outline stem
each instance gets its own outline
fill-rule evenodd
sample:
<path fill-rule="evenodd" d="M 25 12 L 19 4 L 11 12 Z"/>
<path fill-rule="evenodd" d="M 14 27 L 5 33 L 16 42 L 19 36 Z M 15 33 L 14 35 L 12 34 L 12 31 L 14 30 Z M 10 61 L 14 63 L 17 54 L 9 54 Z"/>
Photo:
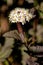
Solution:
<path fill-rule="evenodd" d="M 38 23 L 38 19 L 35 19 L 33 25 L 34 34 L 33 36 L 33 40 L 35 43 L 36 37 L 37 27 Z"/>
<path fill-rule="evenodd" d="M 18 33 L 19 31 L 20 37 L 22 42 L 24 42 L 24 34 L 21 24 L 19 23 L 21 22 L 17 23 Z"/>
<path fill-rule="evenodd" d="M 18 32 L 19 32 L 21 40 L 23 43 L 26 43 L 27 39 L 26 41 L 26 37 L 23 30 L 21 24 L 19 23 L 21 22 L 17 23 Z"/>
<path fill-rule="evenodd" d="M 23 33 L 23 30 L 21 24 L 19 23 L 21 22 L 17 23 L 18 32 L 21 33 Z"/>

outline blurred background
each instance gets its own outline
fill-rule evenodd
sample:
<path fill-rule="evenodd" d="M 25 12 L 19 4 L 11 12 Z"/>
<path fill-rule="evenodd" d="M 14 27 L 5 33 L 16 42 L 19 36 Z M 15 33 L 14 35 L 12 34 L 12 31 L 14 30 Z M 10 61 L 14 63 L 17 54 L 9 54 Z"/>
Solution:
<path fill-rule="evenodd" d="M 43 65 L 43 0 L 0 0 L 0 65 Z M 28 41 L 27 42 L 27 46 L 24 45 L 25 42 L 23 42 L 19 39 L 21 39 L 17 29 L 16 23 L 9 23 L 9 17 L 8 17 L 10 12 L 14 9 L 19 7 L 22 8 L 29 9 L 29 12 L 34 15 L 36 15 L 35 18 L 32 18 L 29 23 L 28 21 L 27 23 L 23 25 L 20 23 L 22 27 L 23 32 L 25 33 L 26 39 L 30 40 Z M 10 52 L 9 48 L 12 47 L 11 48 L 13 49 L 11 54 L 10 55 L 9 57 L 7 53 L 7 56 L 5 57 L 4 53 L 6 53 L 6 52 L 1 50 L 5 49 L 4 50 L 6 49 L 6 51 L 9 50 L 8 54 Z M 28 49 L 32 49 L 31 48 L 31 46 L 35 46 L 33 47 L 37 50 L 32 50 L 32 51 Z M 36 61 L 34 62 L 30 61 L 34 59 L 38 59 L 33 61 Z M 7 47 L 7 44 L 9 46 L 9 44 L 11 44 L 10 47 L 9 47 Z M 39 48 L 41 50 L 39 53 Z M 13 44 L 13 48 L 11 45 Z M 6 48 L 5 45 L 5 43 L 6 44 Z M 12 39 L 13 37 L 13 41 Z M 30 44 L 30 48 L 29 47 Z"/>

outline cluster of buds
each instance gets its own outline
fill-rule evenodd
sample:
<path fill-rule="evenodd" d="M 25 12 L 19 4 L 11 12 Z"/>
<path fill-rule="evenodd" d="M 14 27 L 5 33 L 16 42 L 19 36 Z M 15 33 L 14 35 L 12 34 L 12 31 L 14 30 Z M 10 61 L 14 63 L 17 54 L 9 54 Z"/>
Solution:
<path fill-rule="evenodd" d="M 21 8 L 16 8 L 10 12 L 9 17 L 9 21 L 13 23 L 21 22 L 23 25 L 26 23 L 27 20 L 28 22 L 35 16 L 33 15 L 29 12 L 29 9 Z"/>

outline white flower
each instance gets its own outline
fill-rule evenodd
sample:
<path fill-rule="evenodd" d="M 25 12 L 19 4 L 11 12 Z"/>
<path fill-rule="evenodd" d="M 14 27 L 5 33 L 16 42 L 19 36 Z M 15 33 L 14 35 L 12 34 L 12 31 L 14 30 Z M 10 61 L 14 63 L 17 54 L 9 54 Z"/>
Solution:
<path fill-rule="evenodd" d="M 43 26 L 42 25 L 38 25 L 37 28 L 36 36 L 37 38 L 37 42 L 43 42 Z M 28 31 L 28 32 L 30 35 L 34 35 L 34 31 L 33 28 Z"/>
<path fill-rule="evenodd" d="M 21 22 L 23 25 L 27 22 L 26 21 L 30 22 L 28 21 L 34 17 L 35 16 L 28 12 L 30 11 L 28 9 L 20 8 L 16 8 L 10 12 L 9 17 L 9 21 L 13 23 Z"/>
<path fill-rule="evenodd" d="M 3 47 L 1 47 L 0 52 L 0 62 L 6 61 L 4 60 L 7 58 L 8 58 L 12 51 L 13 45 L 13 43 L 14 39 L 12 38 L 6 38 L 5 41 L 5 43 Z"/>

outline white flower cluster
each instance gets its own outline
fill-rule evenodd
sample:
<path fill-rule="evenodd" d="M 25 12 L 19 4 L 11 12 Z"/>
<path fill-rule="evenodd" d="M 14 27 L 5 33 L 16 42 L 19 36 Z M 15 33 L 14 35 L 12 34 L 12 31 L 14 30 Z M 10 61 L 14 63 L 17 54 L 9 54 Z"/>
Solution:
<path fill-rule="evenodd" d="M 28 9 L 20 8 L 16 8 L 10 12 L 9 17 L 9 21 L 13 23 L 21 22 L 23 25 L 27 22 L 26 21 L 30 22 L 28 21 L 34 17 L 35 16 L 28 12 L 30 11 Z"/>

